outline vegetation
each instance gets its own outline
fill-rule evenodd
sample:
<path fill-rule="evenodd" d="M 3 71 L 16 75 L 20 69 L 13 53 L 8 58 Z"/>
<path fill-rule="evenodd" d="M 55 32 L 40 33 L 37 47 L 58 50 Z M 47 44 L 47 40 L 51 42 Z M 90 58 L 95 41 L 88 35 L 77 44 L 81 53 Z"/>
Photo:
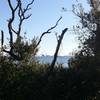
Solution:
<path fill-rule="evenodd" d="M 40 99 L 47 100 L 99 100 L 100 98 L 100 42 L 99 44 L 100 33 L 99 35 L 100 30 L 99 19 L 100 15 L 98 9 L 95 8 L 93 0 L 90 0 L 89 3 L 92 7 L 91 11 L 86 13 L 82 9 L 82 5 L 81 7 L 79 3 L 78 5 L 79 9 L 80 9 L 78 13 L 74 4 L 73 6 L 73 12 L 79 17 L 80 17 L 82 28 L 78 26 L 79 31 L 79 33 L 81 29 L 81 38 L 79 35 L 80 44 L 81 42 L 81 47 L 80 51 L 76 53 L 74 57 L 70 59 L 68 64 L 69 64 L 68 68 L 61 67 L 63 66 L 61 65 L 55 65 L 56 60 L 59 48 L 64 35 L 67 30 L 67 28 L 64 29 L 58 39 L 57 44 L 56 50 L 54 55 L 54 59 L 51 64 L 41 64 L 39 63 L 34 59 L 38 51 L 38 46 L 41 42 L 42 38 L 45 34 L 51 33 L 52 29 L 54 29 L 58 24 L 58 22 L 62 19 L 60 18 L 56 23 L 56 24 L 45 32 L 44 31 L 39 39 L 35 38 L 33 39 L 31 43 L 24 41 L 20 34 L 21 32 L 21 27 L 23 20 L 27 19 L 32 15 L 25 16 L 26 11 L 28 11 L 30 6 L 33 4 L 34 0 L 27 5 L 26 8 L 22 9 L 22 1 L 20 0 L 16 0 L 16 4 L 17 4 L 14 9 L 13 7 L 10 0 L 7 0 L 7 1 L 12 12 L 12 17 L 9 19 L 8 24 L 8 28 L 10 37 L 9 44 L 9 52 L 4 46 L 4 32 L 2 29 L 1 33 L 2 37 L 1 42 L 0 63 L 0 100 L 42 100 Z M 15 17 L 16 11 L 18 12 L 19 20 L 20 18 L 20 23 L 17 31 L 13 28 L 13 24 Z M 16 39 L 17 40 L 13 41 L 13 35 L 16 34 Z M 87 37 L 82 36 L 87 33 Z M 90 25 L 91 27 L 87 26 Z M 85 34 L 84 32 L 85 29 Z M 33 60 L 30 59 L 32 58 Z"/>
<path fill-rule="evenodd" d="M 85 12 L 81 4 L 78 4 L 79 11 L 78 9 L 77 11 L 76 5 L 73 5 L 73 10 L 74 14 L 80 18 L 81 26 L 77 26 L 77 30 L 78 28 L 80 34 L 79 38 L 80 44 L 79 49 L 80 47 L 80 51 L 76 53 L 74 58 L 70 59 L 69 63 L 69 67 L 78 71 L 80 72 L 78 73 L 83 72 L 80 74 L 84 77 L 85 75 L 85 80 L 88 80 L 86 81 L 85 81 L 87 85 L 86 86 L 86 91 L 84 92 L 83 93 L 81 97 L 84 96 L 84 99 L 82 100 L 98 100 L 100 99 L 100 95 L 99 90 L 100 92 L 99 84 L 100 86 L 99 79 L 100 75 L 99 77 L 100 71 L 99 73 L 100 67 L 100 11 L 99 7 L 100 5 L 98 5 L 99 0 L 88 0 L 90 7 L 91 7 L 90 12 Z M 83 85 L 82 88 L 83 86 L 85 90 L 85 88 Z M 84 95 L 85 93 L 85 97 Z"/>

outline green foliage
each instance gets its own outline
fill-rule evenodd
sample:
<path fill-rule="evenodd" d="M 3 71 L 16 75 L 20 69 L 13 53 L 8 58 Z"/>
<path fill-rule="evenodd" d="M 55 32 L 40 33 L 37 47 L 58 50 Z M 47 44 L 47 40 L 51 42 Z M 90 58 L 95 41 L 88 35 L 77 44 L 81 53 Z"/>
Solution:
<path fill-rule="evenodd" d="M 99 96 L 100 88 L 99 83 L 100 85 L 100 62 L 98 61 L 93 57 L 78 57 L 71 59 L 69 68 L 64 68 L 60 65 L 58 65 L 54 67 L 54 71 L 47 76 L 48 71 L 48 67 L 51 65 L 45 64 L 40 64 L 35 62 L 32 64 L 27 65 L 23 64 L 20 67 L 13 63 L 9 61 L 5 60 L 1 62 L 0 63 L 0 99 L 3 100 L 42 100 L 40 99 L 47 100 L 89 100 L 93 100 L 93 98 L 100 98 Z M 98 99 L 97 99 L 95 100 L 100 100 Z M 74 61 L 74 66 L 73 64 Z"/>
<path fill-rule="evenodd" d="M 97 6 L 95 10 L 95 6 L 96 6 L 92 1 L 94 0 L 89 0 L 92 8 L 90 11 L 91 12 L 85 12 L 83 8 L 82 9 L 82 4 L 80 7 L 80 4 L 77 6 L 74 6 L 74 10 L 73 8 L 74 13 L 82 20 L 80 20 L 82 27 L 78 26 L 79 34 L 81 34 L 81 36 L 79 36 L 79 40 L 81 45 L 79 47 L 81 48 L 80 51 L 75 54 L 75 57 L 71 58 L 69 61 L 69 71 L 71 71 L 72 80 L 73 80 L 71 84 L 72 88 L 71 89 L 71 94 L 73 97 L 67 99 L 70 100 L 77 100 L 75 99 L 82 100 L 99 100 L 100 98 L 100 64 L 100 33 L 100 26 L 99 22 L 100 16 L 100 11 L 97 10 Z M 78 6 L 79 8 L 77 11 Z"/>
<path fill-rule="evenodd" d="M 13 51 L 14 53 L 20 56 L 22 62 L 23 60 L 24 64 L 25 62 L 29 62 L 29 60 L 30 58 L 35 56 L 37 54 L 38 50 L 38 48 L 36 46 L 37 42 L 37 38 L 34 37 L 31 42 L 31 43 L 28 42 L 23 40 L 22 37 L 18 37 L 15 42 L 13 46 L 14 46 Z"/>
<path fill-rule="evenodd" d="M 92 57 L 83 56 L 79 57 L 81 56 L 76 56 L 76 57 L 71 59 L 70 61 L 69 68 L 72 69 L 77 76 L 76 77 L 75 83 L 74 85 L 76 84 L 75 88 L 77 88 L 76 91 L 77 89 L 76 93 L 78 93 L 80 97 L 81 97 L 85 98 L 81 100 L 93 100 L 91 99 L 95 100 L 92 98 L 96 98 L 94 99 L 97 100 L 99 99 L 96 99 L 98 94 L 99 96 L 100 94 L 99 95 L 100 88 L 99 84 L 100 86 L 100 63 L 95 57 L 91 56 Z M 80 100 L 82 99 L 78 99 Z"/>
<path fill-rule="evenodd" d="M 4 53 L 0 53 L 0 100 L 42 100 L 40 99 L 47 100 L 100 100 L 100 55 L 94 55 L 95 51 L 95 34 L 90 33 L 92 34 L 87 38 L 83 40 L 80 39 L 83 45 L 83 47 L 80 52 L 75 55 L 75 57 L 71 58 L 69 61 L 69 67 L 67 68 L 63 68 L 62 65 L 55 65 L 53 71 L 49 73 L 48 68 L 51 66 L 48 64 L 41 64 L 39 63 L 35 60 L 30 61 L 32 56 L 34 58 L 38 50 L 38 48 L 36 48 L 37 40 L 35 37 L 29 44 L 27 41 L 23 41 L 22 37 L 18 37 L 13 45 L 13 52 L 19 56 L 20 56 L 21 60 L 16 63 L 16 60 L 12 59 L 11 56 L 9 58 L 8 56 L 3 54 Z M 88 20 L 82 20 L 83 27 L 86 28 L 88 23 L 90 13 L 84 13 L 85 16 Z M 99 14 L 95 12 L 94 16 L 96 19 L 98 15 L 99 17 Z"/>
<path fill-rule="evenodd" d="M 31 65 L 24 66 L 18 67 L 12 63 L 10 62 L 2 62 L 0 69 L 0 99 L 3 100 L 28 100 L 26 99 L 33 100 L 39 100 L 42 98 L 40 97 L 46 98 L 42 96 L 50 94 L 44 89 L 48 89 L 49 84 L 52 84 L 53 85 L 51 81 L 53 80 L 53 77 L 50 77 L 52 78 L 48 80 L 51 82 L 45 83 L 48 81 L 45 81 L 44 74 L 46 73 L 47 65 L 42 65 L 33 63 L 35 64 L 31 66 Z M 43 93 L 44 90 L 44 94 Z"/>
<path fill-rule="evenodd" d="M 82 5 L 83 4 L 78 3 L 78 4 L 73 6 L 73 12 L 74 12 L 76 16 L 80 18 L 80 25 L 77 25 L 76 29 L 80 31 L 76 33 L 79 33 L 80 34 L 79 38 L 78 38 L 80 42 L 81 45 L 78 47 L 81 47 L 80 53 L 81 53 L 86 56 L 88 56 L 99 55 L 100 53 L 100 40 L 99 42 L 100 38 L 100 33 L 99 35 L 100 31 L 100 13 L 98 0 L 94 1 L 96 0 L 88 0 L 89 2 L 89 6 L 91 7 L 89 11 L 85 11 Z"/>

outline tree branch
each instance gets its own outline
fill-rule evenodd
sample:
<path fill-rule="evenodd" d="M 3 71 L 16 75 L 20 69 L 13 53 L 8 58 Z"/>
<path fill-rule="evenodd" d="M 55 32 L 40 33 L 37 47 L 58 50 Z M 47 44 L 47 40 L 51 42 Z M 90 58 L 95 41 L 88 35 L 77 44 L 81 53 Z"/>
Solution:
<path fill-rule="evenodd" d="M 29 6 L 33 4 L 34 0 L 33 0 L 29 3 L 27 5 L 25 9 L 23 9 L 22 2 L 22 0 L 16 0 L 16 5 L 17 6 L 13 7 L 14 6 L 11 2 L 11 0 L 7 0 L 9 8 L 10 8 L 11 12 L 11 16 L 8 21 L 8 29 L 10 37 L 9 43 L 10 47 L 10 50 L 8 51 L 3 48 L 3 51 L 7 53 L 15 59 L 18 60 L 20 57 L 15 54 L 13 48 L 14 50 L 13 41 L 13 34 L 14 34 L 18 35 L 16 36 L 19 37 L 21 32 L 22 24 L 24 20 L 29 18 L 31 15 L 32 14 L 30 14 L 26 16 L 25 17 L 26 11 L 27 11 L 32 8 L 28 8 L 31 7 Z M 16 13 L 18 13 L 19 21 L 18 25 L 18 29 L 14 29 L 14 28 L 13 24 L 16 17 Z M 2 37 L 3 38 L 3 31 L 1 31 Z M 2 39 L 1 43 L 3 44 L 3 39 Z"/>
<path fill-rule="evenodd" d="M 4 38 L 4 33 L 2 29 L 1 31 L 1 45 L 3 48 Z"/>
<path fill-rule="evenodd" d="M 11 29 L 13 21 L 14 21 L 15 17 L 15 11 L 11 4 L 11 2 L 12 1 L 8 0 L 8 3 L 11 10 L 12 11 L 11 18 L 10 17 L 8 23 L 8 27 L 10 38 L 10 51 L 12 51 L 13 47 L 12 48 L 13 42 L 13 34 Z"/>
<path fill-rule="evenodd" d="M 13 52 L 5 50 L 4 48 L 3 51 L 9 54 L 13 59 L 17 60 L 21 60 L 21 56 L 20 58 L 19 56 L 14 54 Z"/>
<path fill-rule="evenodd" d="M 24 20 L 29 18 L 29 16 L 30 18 L 32 14 L 30 14 L 26 16 L 25 15 L 26 11 L 29 11 L 27 10 L 32 9 L 28 7 L 33 4 L 34 0 L 33 0 L 28 4 L 27 4 L 26 8 L 23 9 L 22 6 L 21 0 L 19 0 L 19 7 L 18 14 L 20 21 L 19 26 L 18 24 L 18 29 L 17 34 L 20 35 L 21 29 L 22 24 Z"/>
<path fill-rule="evenodd" d="M 10 0 L 8 0 L 8 3 L 11 10 L 14 11 L 14 9 L 12 5 Z"/>
<path fill-rule="evenodd" d="M 64 36 L 64 35 L 68 29 L 69 28 L 65 28 L 62 32 L 60 36 L 59 37 L 58 42 L 55 53 L 54 52 L 54 57 L 52 62 L 50 66 L 50 70 L 48 71 L 52 72 L 54 68 L 57 58 L 59 49 L 63 38 Z"/>
<path fill-rule="evenodd" d="M 61 19 L 62 19 L 62 15 L 57 21 L 55 25 L 47 30 L 46 32 L 43 32 L 39 39 L 38 44 L 37 42 L 36 48 L 37 48 L 41 41 L 44 35 L 51 33 L 51 29 L 52 31 L 55 27 L 56 29 L 56 27 Z"/>
<path fill-rule="evenodd" d="M 24 10 L 24 13 L 28 10 L 32 9 L 28 7 L 33 4 L 34 0 L 32 0 L 26 7 Z"/>

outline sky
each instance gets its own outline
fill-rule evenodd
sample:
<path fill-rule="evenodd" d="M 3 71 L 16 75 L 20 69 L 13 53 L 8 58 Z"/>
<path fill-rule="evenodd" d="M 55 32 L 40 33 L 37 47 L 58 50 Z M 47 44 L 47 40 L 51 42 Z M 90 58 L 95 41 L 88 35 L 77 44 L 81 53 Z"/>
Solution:
<path fill-rule="evenodd" d="M 41 43 L 40 43 L 38 55 L 53 55 L 55 51 L 57 43 L 56 37 L 55 34 L 56 33 L 60 34 L 64 28 L 68 27 L 68 30 L 65 35 L 63 39 L 59 53 L 59 55 L 70 55 L 71 53 L 72 52 L 77 49 L 78 45 L 77 36 L 73 33 L 72 28 L 75 24 L 76 26 L 78 22 L 79 24 L 79 19 L 71 12 L 72 8 L 72 4 L 74 4 L 76 0 L 35 0 L 33 6 L 32 4 L 32 8 L 29 13 L 33 13 L 32 14 L 31 18 L 30 18 L 24 22 L 22 29 L 22 33 L 26 32 L 28 34 L 26 35 L 29 41 L 29 39 L 31 40 L 34 36 L 39 37 L 40 37 L 42 33 L 49 29 L 50 27 L 54 26 L 56 22 L 60 17 L 61 16 L 63 17 L 56 28 L 52 30 L 52 33 L 44 36 Z M 3 29 L 5 33 L 5 40 L 7 43 L 7 36 L 9 39 L 9 36 L 7 28 L 7 20 L 9 19 L 10 15 L 10 10 L 8 6 L 7 0 L 0 0 L 0 30 L 2 30 Z M 80 0 L 84 5 L 86 8 L 86 0 Z M 65 13 L 62 9 L 62 7 L 65 7 L 67 10 Z M 15 25 L 14 23 L 16 29 L 17 22 L 18 22 L 16 18 Z M 15 5 L 15 0 L 11 0 L 14 5 Z M 29 0 L 26 0 L 26 4 L 27 2 Z M 23 2 L 25 1 L 23 0 L 22 0 Z"/>

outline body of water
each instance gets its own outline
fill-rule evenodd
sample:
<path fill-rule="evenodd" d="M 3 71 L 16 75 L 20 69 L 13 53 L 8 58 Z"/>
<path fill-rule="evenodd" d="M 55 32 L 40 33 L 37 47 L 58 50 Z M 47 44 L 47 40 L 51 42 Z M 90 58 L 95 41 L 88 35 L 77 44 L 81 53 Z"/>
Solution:
<path fill-rule="evenodd" d="M 57 59 L 56 63 L 62 64 L 62 65 L 67 67 L 68 65 L 68 60 L 72 57 L 68 56 L 58 56 Z M 41 63 L 51 63 L 53 59 L 53 56 L 37 56 L 36 59 Z"/>

